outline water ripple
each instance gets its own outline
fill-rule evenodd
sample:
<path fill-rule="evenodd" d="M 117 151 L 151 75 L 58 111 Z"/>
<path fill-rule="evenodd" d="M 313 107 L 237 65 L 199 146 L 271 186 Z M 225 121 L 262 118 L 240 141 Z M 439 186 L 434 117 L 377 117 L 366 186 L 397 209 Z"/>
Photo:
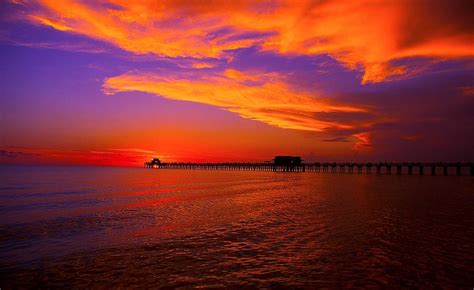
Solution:
<path fill-rule="evenodd" d="M 62 169 L 45 167 L 1 172 L 4 184 L 0 190 L 0 271 L 2 288 L 40 287 L 49 288 L 101 288 L 110 287 L 145 288 L 166 287 L 329 288 L 472 288 L 474 263 L 474 217 L 472 203 L 474 184 L 470 178 L 440 178 L 292 173 L 280 174 L 269 172 L 170 171 L 131 169 Z M 19 186 L 21 180 L 30 180 L 23 187 Z"/>

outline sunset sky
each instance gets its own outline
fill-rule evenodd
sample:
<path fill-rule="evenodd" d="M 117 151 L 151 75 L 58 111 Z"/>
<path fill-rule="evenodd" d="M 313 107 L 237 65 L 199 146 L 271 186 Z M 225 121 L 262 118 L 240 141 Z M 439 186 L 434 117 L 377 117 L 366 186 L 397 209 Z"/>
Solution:
<path fill-rule="evenodd" d="M 41 0 L 35 1 L 9 0 L 0 3 L 0 163 L 17 164 L 34 164 L 142 165 L 148 158 L 157 157 L 165 161 L 265 161 L 276 155 L 301 155 L 305 161 L 474 161 L 474 6 L 472 1 L 417 0 L 301 1 L 202 1 L 103 0 L 95 1 Z"/>

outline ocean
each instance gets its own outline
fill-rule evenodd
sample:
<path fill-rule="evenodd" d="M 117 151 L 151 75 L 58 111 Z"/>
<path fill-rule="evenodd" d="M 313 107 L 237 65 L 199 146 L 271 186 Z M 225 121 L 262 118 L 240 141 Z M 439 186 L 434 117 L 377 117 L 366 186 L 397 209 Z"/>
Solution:
<path fill-rule="evenodd" d="M 380 288 L 474 288 L 474 178 L 470 176 L 424 176 L 282 172 L 170 170 L 116 167 L 6 166 L 1 166 L 0 174 L 0 288 L 103 288 L 108 287 L 147 288 L 170 287 L 321 288 L 373 287 Z"/>

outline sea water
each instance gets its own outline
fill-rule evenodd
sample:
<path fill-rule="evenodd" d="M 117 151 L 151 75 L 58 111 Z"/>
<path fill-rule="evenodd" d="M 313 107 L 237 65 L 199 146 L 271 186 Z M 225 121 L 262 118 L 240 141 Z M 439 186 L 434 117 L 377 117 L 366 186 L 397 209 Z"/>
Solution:
<path fill-rule="evenodd" d="M 2 166 L 0 170 L 0 288 L 24 287 L 75 288 L 106 287 L 293 287 L 313 288 L 368 287 L 391 288 L 474 287 L 474 178 L 467 176 L 404 176 L 377 174 L 291 173 L 275 172 L 175 170 L 108 167 Z"/>

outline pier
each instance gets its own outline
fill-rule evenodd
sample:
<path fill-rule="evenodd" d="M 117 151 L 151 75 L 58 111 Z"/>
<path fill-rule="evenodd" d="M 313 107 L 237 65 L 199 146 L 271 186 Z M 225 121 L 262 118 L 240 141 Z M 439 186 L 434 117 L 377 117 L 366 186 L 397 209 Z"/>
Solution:
<path fill-rule="evenodd" d="M 442 175 L 442 176 L 455 175 L 459 176 L 464 175 L 469 175 L 474 176 L 474 163 L 463 163 L 459 162 L 453 163 L 445 163 L 441 162 L 435 163 L 405 162 L 400 163 L 384 162 L 373 163 L 369 162 L 359 163 L 337 162 L 326 162 L 304 163 L 300 162 L 284 164 L 277 162 L 249 163 L 244 163 L 240 162 L 236 163 L 229 162 L 219 163 L 194 163 L 178 162 L 164 163 L 159 161 L 159 159 L 154 159 L 144 164 L 144 168 L 191 170 L 212 170 L 235 171 L 262 171 L 285 172 L 314 172 L 356 174 L 385 174 L 408 175 L 429 175 L 433 176 Z"/>

